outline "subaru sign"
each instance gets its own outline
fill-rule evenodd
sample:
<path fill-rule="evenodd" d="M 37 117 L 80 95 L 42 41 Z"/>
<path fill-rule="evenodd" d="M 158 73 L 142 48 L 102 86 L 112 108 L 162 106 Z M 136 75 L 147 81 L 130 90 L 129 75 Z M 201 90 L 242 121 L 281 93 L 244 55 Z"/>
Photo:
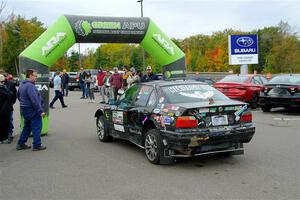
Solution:
<path fill-rule="evenodd" d="M 254 64 L 258 64 L 258 39 L 256 34 L 250 34 L 246 35 L 230 35 L 228 36 L 229 44 L 229 64 L 232 65 Z"/>

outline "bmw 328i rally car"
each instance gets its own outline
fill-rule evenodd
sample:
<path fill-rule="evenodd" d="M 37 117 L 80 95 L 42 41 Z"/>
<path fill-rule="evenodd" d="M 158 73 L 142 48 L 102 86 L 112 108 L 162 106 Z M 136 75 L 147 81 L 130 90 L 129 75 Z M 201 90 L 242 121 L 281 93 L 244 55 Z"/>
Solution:
<path fill-rule="evenodd" d="M 207 154 L 225 153 L 229 155 L 234 154 L 244 154 L 243 143 L 248 143 L 252 138 L 255 132 L 255 128 L 252 122 L 252 115 L 250 110 L 248 104 L 230 99 L 220 92 L 212 87 L 204 83 L 193 81 L 155 81 L 153 82 L 141 83 L 134 85 L 128 89 L 120 97 L 115 105 L 111 105 L 97 110 L 95 114 L 97 129 L 97 133 L 100 141 L 107 142 L 115 138 L 128 140 L 145 150 L 145 155 L 150 162 L 156 164 L 169 164 L 173 163 L 175 157 L 186 157 Z"/>

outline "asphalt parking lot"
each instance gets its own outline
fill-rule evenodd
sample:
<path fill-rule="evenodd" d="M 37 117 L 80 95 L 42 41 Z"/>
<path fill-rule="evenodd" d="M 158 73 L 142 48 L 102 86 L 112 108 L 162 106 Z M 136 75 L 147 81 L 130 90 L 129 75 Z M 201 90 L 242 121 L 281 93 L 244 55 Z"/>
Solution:
<path fill-rule="evenodd" d="M 300 199 L 300 113 L 295 111 L 288 112 L 282 109 L 277 109 L 269 113 L 262 113 L 259 108 L 253 111 L 253 119 L 257 128 L 255 136 L 250 143 L 245 145 L 246 150 L 245 155 L 227 157 L 205 156 L 201 157 L 180 159 L 176 165 L 168 166 L 161 166 L 150 164 L 145 157 L 143 150 L 128 142 L 122 141 L 115 141 L 111 143 L 102 143 L 97 140 L 94 113 L 99 104 L 80 99 L 80 91 L 73 91 L 65 100 L 68 108 L 62 109 L 58 101 L 55 105 L 56 109 L 51 111 L 50 120 L 50 130 L 48 135 L 42 138 L 48 150 L 34 153 L 30 150 L 22 151 L 15 151 L 16 140 L 19 134 L 19 112 L 18 105 L 15 106 L 15 132 L 16 136 L 13 144 L 0 144 L 0 199 L 6 200 L 15 199 L 73 199 L 172 199 L 281 199 Z"/>

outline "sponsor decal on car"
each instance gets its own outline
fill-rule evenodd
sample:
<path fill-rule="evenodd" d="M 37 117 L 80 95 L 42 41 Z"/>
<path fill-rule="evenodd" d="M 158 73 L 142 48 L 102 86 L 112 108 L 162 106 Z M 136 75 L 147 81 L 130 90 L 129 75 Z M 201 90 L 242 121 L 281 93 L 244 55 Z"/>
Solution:
<path fill-rule="evenodd" d="M 240 117 L 244 111 L 245 112 L 248 108 L 247 104 L 246 106 L 245 104 L 242 108 L 234 113 L 236 117 L 235 118 L 236 122 L 237 121 L 241 118 Z"/>
<path fill-rule="evenodd" d="M 114 124 L 114 129 L 117 131 L 125 132 L 124 126 L 116 124 Z"/>
<path fill-rule="evenodd" d="M 119 111 L 113 111 L 112 114 L 112 120 L 114 124 L 123 124 L 124 120 L 123 119 L 123 112 Z"/>

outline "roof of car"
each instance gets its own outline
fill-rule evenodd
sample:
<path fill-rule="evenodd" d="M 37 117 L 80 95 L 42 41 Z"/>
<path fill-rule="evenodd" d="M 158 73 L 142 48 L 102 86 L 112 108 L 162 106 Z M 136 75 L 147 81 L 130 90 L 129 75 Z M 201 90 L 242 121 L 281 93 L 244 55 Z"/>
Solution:
<path fill-rule="evenodd" d="M 166 86 L 182 84 L 188 84 L 186 83 L 190 84 L 192 83 L 196 84 L 200 84 L 207 85 L 206 83 L 198 82 L 200 81 L 190 80 L 157 80 L 159 81 L 156 81 L 144 82 L 140 84 L 155 86 Z"/>
<path fill-rule="evenodd" d="M 248 77 L 259 76 L 263 76 L 260 74 L 234 74 L 230 75 L 226 75 L 229 76 L 235 76 Z"/>
<path fill-rule="evenodd" d="M 278 75 L 277 75 L 274 77 L 279 76 L 300 76 L 300 74 L 280 74 Z"/>

